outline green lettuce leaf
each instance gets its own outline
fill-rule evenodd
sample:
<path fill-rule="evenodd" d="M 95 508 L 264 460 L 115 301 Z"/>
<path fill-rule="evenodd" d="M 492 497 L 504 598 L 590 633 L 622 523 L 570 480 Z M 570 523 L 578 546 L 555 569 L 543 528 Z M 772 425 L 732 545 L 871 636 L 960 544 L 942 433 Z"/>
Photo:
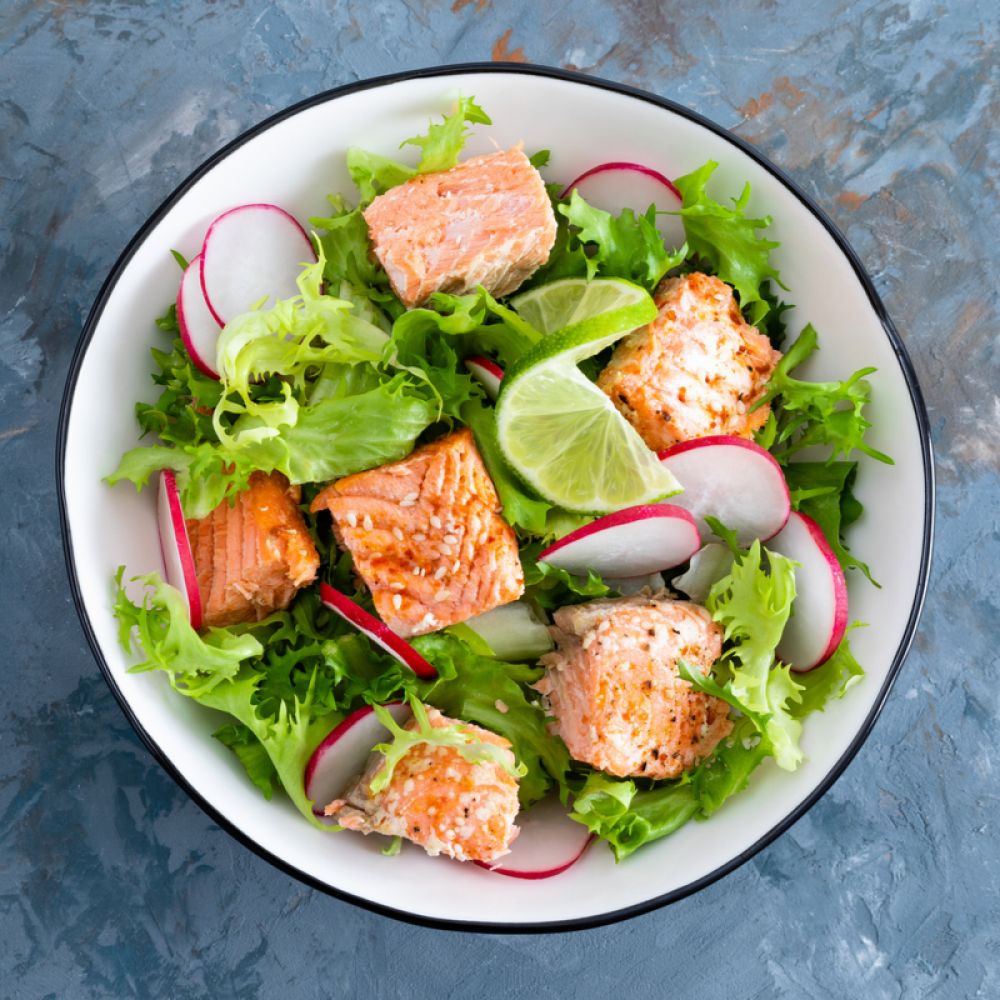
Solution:
<path fill-rule="evenodd" d="M 789 617 L 795 594 L 794 562 L 779 554 L 768 551 L 766 571 L 762 562 L 762 548 L 758 540 L 734 562 L 731 573 L 713 586 L 706 604 L 714 619 L 723 626 L 727 648 L 713 673 L 726 678 L 723 682 L 682 668 L 682 675 L 695 687 L 725 700 L 755 721 L 770 744 L 778 766 L 793 771 L 803 758 L 799 743 L 801 724 L 790 711 L 790 704 L 798 701 L 799 685 L 792 679 L 789 667 L 776 663 L 775 651 Z"/>
<path fill-rule="evenodd" d="M 113 611 L 119 623 L 119 643 L 127 654 L 141 652 L 146 658 L 130 668 L 134 672 L 161 670 L 166 672 L 175 688 L 183 686 L 184 692 L 196 697 L 237 676 L 243 663 L 260 655 L 263 651 L 259 642 L 250 635 L 235 635 L 225 629 L 208 628 L 202 636 L 190 626 L 186 599 L 175 589 L 166 583 L 155 573 L 133 579 L 143 585 L 141 603 L 137 605 L 128 598 L 123 582 L 124 566 L 116 572 Z"/>
<path fill-rule="evenodd" d="M 873 578 L 868 566 L 851 554 L 844 541 L 843 532 L 858 519 L 863 511 L 863 506 L 852 493 L 857 474 L 857 462 L 832 461 L 828 462 L 792 462 L 785 466 L 785 477 L 791 492 L 793 507 L 811 518 L 819 525 L 845 572 L 851 568 L 858 568 L 876 587 L 880 586 Z"/>
<path fill-rule="evenodd" d="M 562 741 L 548 733 L 545 716 L 534 697 L 529 701 L 525 686 L 539 679 L 543 671 L 521 664 L 514 664 L 477 654 L 457 636 L 440 632 L 413 639 L 413 646 L 438 669 L 441 676 L 436 680 L 419 684 L 420 697 L 450 717 L 473 722 L 511 741 L 516 759 L 527 768 L 519 787 L 520 803 L 525 807 L 542 798 L 555 783 L 564 783 L 569 769 L 569 756 Z"/>
<path fill-rule="evenodd" d="M 254 784 L 269 801 L 272 797 L 275 789 L 280 783 L 277 772 L 264 746 L 249 728 L 241 723 L 233 722 L 225 725 L 212 734 L 214 738 L 233 751 Z"/>
<path fill-rule="evenodd" d="M 864 670 L 855 658 L 846 635 L 831 658 L 820 666 L 803 674 L 797 675 L 797 682 L 800 688 L 798 703 L 791 706 L 791 710 L 797 717 L 802 718 L 815 711 L 823 710 L 831 699 L 840 699 L 864 677 Z M 851 628 L 858 627 L 858 623 L 854 623 Z"/>
<path fill-rule="evenodd" d="M 746 184 L 739 198 L 734 198 L 732 208 L 716 201 L 707 193 L 706 186 L 719 164 L 709 161 L 697 170 L 674 181 L 683 198 L 680 213 L 690 251 L 706 262 L 714 273 L 737 290 L 742 308 L 750 323 L 759 323 L 770 309 L 763 288 L 769 280 L 782 287 L 778 272 L 770 263 L 770 251 L 780 244 L 758 235 L 758 231 L 769 228 L 771 217 L 749 218 L 745 211 L 751 194 L 750 185 Z"/>
<path fill-rule="evenodd" d="M 619 862 L 647 843 L 671 834 L 692 819 L 704 820 L 714 813 L 727 799 L 745 787 L 751 774 L 767 755 L 768 749 L 748 719 L 738 719 L 732 733 L 709 758 L 683 777 L 675 781 L 644 783 L 614 778 L 597 771 L 591 771 L 573 801 L 572 817 L 609 843 Z"/>
<path fill-rule="evenodd" d="M 688 249 L 684 247 L 672 252 L 668 251 L 656 225 L 656 209 L 653 205 L 644 213 L 638 215 L 628 207 L 616 216 L 592 206 L 574 188 L 568 201 L 557 205 L 557 211 L 570 223 L 572 236 L 565 249 L 560 248 L 560 256 L 583 263 L 585 276 L 589 278 L 597 276 L 626 278 L 652 291 L 666 272 L 681 263 Z M 574 252 L 573 242 L 580 250 Z M 556 275 L 547 274 L 548 281 Z"/>
<path fill-rule="evenodd" d="M 415 169 L 383 156 L 355 147 L 349 147 L 346 156 L 346 165 L 352 180 L 358 188 L 361 206 L 365 206 L 380 194 L 411 179 L 416 173 Z"/>
<path fill-rule="evenodd" d="M 492 125 L 490 118 L 472 97 L 460 97 L 455 112 L 444 117 L 439 124 L 430 123 L 426 134 L 404 140 L 400 147 L 413 144 L 423 151 L 416 171 L 421 174 L 450 169 L 456 165 L 469 133 L 465 127 L 466 123 Z"/>
<path fill-rule="evenodd" d="M 845 458 L 858 451 L 884 463 L 894 464 L 890 457 L 866 444 L 863 437 L 871 424 L 863 414 L 870 397 L 871 388 L 866 378 L 875 368 L 862 368 L 843 382 L 810 382 L 794 378 L 790 373 L 817 349 L 817 333 L 809 323 L 777 366 L 763 398 L 756 404 L 755 408 L 771 403 L 772 410 L 767 423 L 756 437 L 757 442 L 772 452 L 783 466 L 787 466 L 791 457 L 803 449 L 815 446 L 829 447 L 831 461 L 841 455 Z"/>

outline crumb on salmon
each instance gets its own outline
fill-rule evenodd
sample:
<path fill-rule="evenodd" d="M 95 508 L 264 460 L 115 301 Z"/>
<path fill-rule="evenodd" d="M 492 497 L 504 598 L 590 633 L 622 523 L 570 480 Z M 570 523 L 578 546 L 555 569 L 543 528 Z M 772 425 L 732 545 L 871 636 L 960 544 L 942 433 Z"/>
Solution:
<path fill-rule="evenodd" d="M 767 421 L 769 405 L 750 411 L 764 394 L 767 383 L 782 355 L 771 347 L 769 339 L 744 320 L 730 286 L 715 277 L 699 273 L 664 280 L 655 295 L 658 315 L 650 324 L 629 335 L 617 347 L 597 383 L 652 449 L 660 450 L 682 441 L 713 435 L 731 434 L 748 438 Z"/>
<path fill-rule="evenodd" d="M 346 829 L 407 839 L 423 847 L 432 856 L 443 854 L 456 860 L 492 862 L 506 854 L 519 831 L 514 823 L 519 808 L 517 779 L 495 762 L 471 763 L 456 748 L 418 743 L 397 763 L 387 788 L 374 794 L 369 787 L 385 762 L 380 752 L 372 754 L 363 773 L 342 796 L 326 806 L 324 812 Z M 508 740 L 470 723 L 460 723 L 480 742 L 489 742 L 509 752 L 511 765 L 515 761 Z M 428 706 L 428 720 L 437 729 L 457 722 Z M 404 727 L 412 731 L 417 727 L 413 719 Z"/>
<path fill-rule="evenodd" d="M 291 487 L 283 474 L 255 472 L 250 478 L 248 489 L 238 494 L 232 506 L 226 499 L 206 517 L 186 521 L 203 608 L 203 621 L 206 626 L 222 627 L 259 620 L 288 606 L 300 588 L 314 581 L 319 567 L 319 556 L 298 506 L 302 495 L 299 487 Z"/>
<path fill-rule="evenodd" d="M 448 170 L 420 175 L 377 196 L 364 211 L 376 256 L 386 271 L 395 292 L 408 308 L 421 304 L 435 291 L 463 294 L 482 285 L 497 298 L 511 293 L 547 261 L 557 233 L 555 216 L 541 176 L 519 147 L 469 159 Z"/>
<path fill-rule="evenodd" d="M 547 672 L 534 687 L 549 700 L 555 733 L 562 737 L 573 758 L 618 777 L 675 778 L 707 757 L 732 730 L 727 703 L 695 690 L 678 673 L 679 658 L 706 675 L 721 652 L 722 631 L 702 606 L 672 599 L 662 593 L 601 600 L 557 610 L 551 631 L 558 648 L 540 659 Z"/>
<path fill-rule="evenodd" d="M 514 530 L 501 518 L 498 496 L 467 427 L 420 448 L 401 461 L 346 477 L 328 486 L 312 501 L 312 511 L 330 510 L 338 543 L 351 554 L 356 571 L 371 591 L 376 609 L 388 626 L 403 637 L 424 634 L 462 621 L 519 598 L 525 586 Z"/>

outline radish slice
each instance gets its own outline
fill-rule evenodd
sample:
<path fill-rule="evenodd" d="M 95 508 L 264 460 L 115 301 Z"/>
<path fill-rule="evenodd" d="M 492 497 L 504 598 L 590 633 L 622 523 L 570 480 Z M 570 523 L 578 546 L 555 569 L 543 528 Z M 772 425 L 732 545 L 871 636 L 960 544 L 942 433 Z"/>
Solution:
<path fill-rule="evenodd" d="M 466 358 L 464 363 L 471 375 L 480 382 L 489 399 L 496 401 L 500 388 L 500 383 L 504 376 L 504 371 L 496 362 L 481 356 Z"/>
<path fill-rule="evenodd" d="M 178 589 L 186 598 L 191 626 L 196 630 L 202 627 L 203 612 L 194 559 L 173 470 L 164 469 L 160 472 L 158 494 L 158 526 L 165 571 L 166 582 Z"/>
<path fill-rule="evenodd" d="M 645 589 L 653 591 L 659 591 L 665 587 L 665 582 L 661 573 L 653 573 L 644 576 L 621 578 L 604 577 L 604 582 L 611 588 L 624 596 L 631 596 Z"/>
<path fill-rule="evenodd" d="M 332 730 L 316 749 L 308 760 L 304 774 L 304 791 L 313 804 L 313 814 L 322 817 L 325 806 L 343 794 L 355 778 L 363 772 L 372 748 L 388 740 L 391 734 L 379 720 L 371 706 L 364 706 L 349 715 Z M 403 725 L 410 715 L 409 707 L 400 701 L 384 705 L 398 724 Z M 327 818 L 332 825 L 335 820 Z"/>
<path fill-rule="evenodd" d="M 407 642 L 400 636 L 345 595 L 323 582 L 320 586 L 321 601 L 331 610 L 353 625 L 402 664 L 413 670 L 419 677 L 431 679 L 438 677 L 436 669 Z"/>
<path fill-rule="evenodd" d="M 784 529 L 769 543 L 768 548 L 800 563 L 795 569 L 796 594 L 790 618 L 777 648 L 778 658 L 799 672 L 806 672 L 824 663 L 838 647 L 846 631 L 848 619 L 848 596 L 845 578 L 837 558 L 816 522 L 802 513 L 792 512 Z"/>
<path fill-rule="evenodd" d="M 554 643 L 545 624 L 536 617 L 530 605 L 525 601 L 515 601 L 495 608 L 466 620 L 464 624 L 482 638 L 498 659 L 513 661 L 532 661 L 554 648 Z"/>
<path fill-rule="evenodd" d="M 689 560 L 700 545 L 697 525 L 691 515 L 681 508 L 670 504 L 650 504 L 633 506 L 599 518 L 567 535 L 540 553 L 537 559 L 576 574 L 586 574 L 591 568 L 603 576 L 622 578 L 643 576 L 678 565 Z"/>
<path fill-rule="evenodd" d="M 766 450 L 748 440 L 733 436 L 719 435 L 682 442 L 660 453 L 660 459 L 683 486 L 683 492 L 671 498 L 671 502 L 688 510 L 696 517 L 703 543 L 715 537 L 704 521 L 704 516 L 713 516 L 735 532 L 740 546 L 748 545 L 757 538 L 765 541 L 778 533 L 786 523 L 791 508 L 789 491 L 779 464 Z"/>
<path fill-rule="evenodd" d="M 589 204 L 617 215 L 626 207 L 642 213 L 653 203 L 661 212 L 678 210 L 682 204 L 682 196 L 674 184 L 660 171 L 635 162 L 614 161 L 600 164 L 586 171 L 565 188 L 560 197 L 565 198 L 576 188 Z M 657 215 L 657 225 L 669 246 L 680 246 L 685 240 L 683 223 L 679 215 Z"/>
<path fill-rule="evenodd" d="M 194 364 L 204 374 L 218 381 L 219 375 L 215 369 L 216 347 L 221 327 L 206 303 L 201 284 L 201 254 L 191 260 L 183 274 L 176 302 L 176 314 L 182 340 Z"/>
<path fill-rule="evenodd" d="M 729 574 L 732 568 L 734 557 L 730 549 L 725 545 L 718 543 L 708 543 L 692 557 L 688 570 L 672 580 L 672 585 L 680 590 L 696 603 L 704 604 L 714 584 Z"/>
<path fill-rule="evenodd" d="M 586 827 L 569 818 L 566 807 L 561 804 L 557 795 L 552 795 L 530 807 L 516 818 L 521 832 L 513 842 L 509 853 L 494 863 L 475 861 L 478 866 L 506 876 L 532 880 L 548 878 L 557 875 L 571 867 L 585 852 L 594 837 Z"/>
<path fill-rule="evenodd" d="M 266 204 L 251 204 L 232 209 L 219 216 L 207 230 L 201 255 L 200 278 L 205 301 L 220 326 L 247 311 L 263 298 L 283 299 L 298 294 L 297 279 L 303 263 L 316 261 L 315 253 L 307 234 L 292 216 L 277 206 Z"/>

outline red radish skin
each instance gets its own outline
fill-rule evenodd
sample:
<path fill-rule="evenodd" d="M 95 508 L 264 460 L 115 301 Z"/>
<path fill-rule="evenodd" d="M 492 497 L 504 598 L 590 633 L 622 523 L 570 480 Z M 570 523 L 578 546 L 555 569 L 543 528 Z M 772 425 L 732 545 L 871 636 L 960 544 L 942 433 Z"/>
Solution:
<path fill-rule="evenodd" d="M 492 401 L 496 401 L 500 388 L 500 384 L 504 376 L 504 371 L 500 366 L 490 359 L 479 356 L 475 356 L 465 359 L 465 366 L 473 377 L 481 384 L 487 395 Z"/>
<path fill-rule="evenodd" d="M 659 453 L 660 459 L 675 476 L 684 489 L 670 501 L 688 510 L 696 517 L 703 543 L 712 540 L 714 535 L 703 519 L 706 515 L 716 517 L 727 527 L 735 531 L 740 545 L 744 547 L 759 537 L 763 542 L 775 536 L 784 527 L 791 509 L 790 494 L 781 467 L 771 454 L 750 440 L 730 435 L 714 435 L 678 443 Z"/>
<path fill-rule="evenodd" d="M 166 469 L 160 472 L 158 499 L 158 524 L 166 581 L 186 596 L 191 626 L 196 630 L 201 628 L 203 623 L 203 610 L 196 569 L 174 472 Z"/>
<path fill-rule="evenodd" d="M 665 503 L 633 506 L 604 516 L 568 534 L 540 553 L 538 560 L 581 575 L 592 569 L 603 576 L 617 578 L 638 577 L 671 568 L 687 561 L 700 546 L 698 527 L 690 513 L 680 507 Z"/>
<path fill-rule="evenodd" d="M 378 719 L 372 706 L 363 706 L 350 714 L 327 735 L 310 757 L 304 772 L 304 791 L 313 804 L 313 814 L 322 818 L 324 807 L 343 793 L 364 768 L 372 748 L 388 738 L 389 732 Z M 408 706 L 400 702 L 391 702 L 384 706 L 399 724 L 404 724 L 411 714 Z"/>
<path fill-rule="evenodd" d="M 777 657 L 797 672 L 807 672 L 823 664 L 833 655 L 846 633 L 848 621 L 848 591 L 841 566 L 818 524 L 806 515 L 792 511 L 785 528 L 767 547 L 799 563 L 795 570 L 796 594 L 791 616 L 777 649 Z"/>
<path fill-rule="evenodd" d="M 369 638 L 405 666 L 409 667 L 418 676 L 425 679 L 437 678 L 437 670 L 404 639 L 348 597 L 325 583 L 319 586 L 321 599 L 327 607 L 364 633 Z"/>
<path fill-rule="evenodd" d="M 278 206 L 262 203 L 238 206 L 224 213 L 215 219 L 207 231 L 201 253 L 200 280 L 206 304 L 220 326 L 249 309 L 263 298 L 282 299 L 298 294 L 297 279 L 302 263 L 316 261 L 314 248 L 306 232 L 294 217 Z"/>
<path fill-rule="evenodd" d="M 683 202 L 682 195 L 672 181 L 659 171 L 638 163 L 623 161 L 614 161 L 600 164 L 586 171 L 569 184 L 560 195 L 560 199 L 566 198 L 573 190 L 589 178 L 608 173 L 635 173 L 643 175 L 655 181 L 669 191 L 679 204 Z"/>
<path fill-rule="evenodd" d="M 215 348 L 221 328 L 205 300 L 201 284 L 201 254 L 191 260 L 182 277 L 176 301 L 176 313 L 180 334 L 185 347 L 195 366 L 205 375 L 215 380 L 220 378 L 214 366 Z"/>
<path fill-rule="evenodd" d="M 509 853 L 493 863 L 475 861 L 476 865 L 498 874 L 520 879 L 535 880 L 550 878 L 567 870 L 581 858 L 594 838 L 586 827 L 569 818 L 567 808 L 560 803 L 557 795 L 552 795 L 532 806 L 516 818 L 521 831 L 513 842 Z"/>

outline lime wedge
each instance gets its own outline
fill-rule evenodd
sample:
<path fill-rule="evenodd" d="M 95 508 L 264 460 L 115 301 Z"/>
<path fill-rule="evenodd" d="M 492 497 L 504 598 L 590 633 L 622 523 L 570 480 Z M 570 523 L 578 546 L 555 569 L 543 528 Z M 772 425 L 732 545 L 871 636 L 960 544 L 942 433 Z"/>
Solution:
<path fill-rule="evenodd" d="M 524 320 L 544 334 L 575 328 L 587 322 L 594 329 L 605 327 L 609 333 L 613 327 L 632 329 L 649 321 L 649 317 L 629 326 L 631 319 L 630 314 L 636 305 L 644 312 L 651 298 L 644 289 L 630 282 L 619 279 L 597 279 L 567 278 L 548 283 L 511 299 L 511 305 Z"/>
<path fill-rule="evenodd" d="M 547 501 L 574 512 L 603 513 L 658 500 L 681 490 L 675 478 L 613 405 L 608 397 L 575 366 L 623 336 L 629 329 L 596 337 L 584 327 L 575 326 L 546 338 L 505 375 L 496 411 L 498 443 L 511 466 Z M 656 312 L 647 294 L 646 303 Z M 650 320 L 648 311 L 640 323 Z"/>

